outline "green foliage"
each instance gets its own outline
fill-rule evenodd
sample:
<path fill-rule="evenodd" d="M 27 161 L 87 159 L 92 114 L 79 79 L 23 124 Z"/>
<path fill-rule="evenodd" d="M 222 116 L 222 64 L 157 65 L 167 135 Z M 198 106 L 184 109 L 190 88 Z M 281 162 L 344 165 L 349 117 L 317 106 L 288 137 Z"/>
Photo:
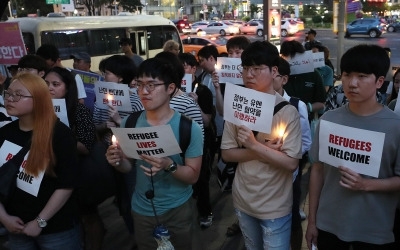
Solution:
<path fill-rule="evenodd" d="M 254 17 L 254 13 L 256 13 L 261 11 L 263 10 L 259 7 L 256 7 L 258 6 L 254 4 L 250 4 L 250 13 L 251 17 Z"/>
<path fill-rule="evenodd" d="M 120 1 L 119 5 L 123 7 L 123 9 L 128 11 L 131 12 L 135 12 L 137 10 L 137 6 L 139 10 L 139 7 L 143 7 L 143 6 L 140 1 L 141 0 L 120 0 Z"/>
<path fill-rule="evenodd" d="M 316 15 L 312 17 L 312 22 L 315 23 L 321 23 L 322 21 L 322 17 L 320 15 Z"/>
<path fill-rule="evenodd" d="M 329 12 L 331 13 L 325 13 L 324 15 L 323 22 L 326 23 L 333 23 L 333 13 Z"/>
<path fill-rule="evenodd" d="M 249 16 L 245 16 L 241 18 L 243 19 L 242 20 L 246 22 L 248 22 L 251 18 Z"/>
<path fill-rule="evenodd" d="M 304 5 L 303 8 L 303 15 L 306 16 L 313 16 L 315 15 L 317 10 L 316 7 L 317 6 L 311 5 Z"/>

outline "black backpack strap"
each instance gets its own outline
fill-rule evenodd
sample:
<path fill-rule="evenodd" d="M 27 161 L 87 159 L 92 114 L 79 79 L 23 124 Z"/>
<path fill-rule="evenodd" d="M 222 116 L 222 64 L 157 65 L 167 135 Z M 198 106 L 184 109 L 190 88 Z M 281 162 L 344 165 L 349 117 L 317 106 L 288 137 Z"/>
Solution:
<path fill-rule="evenodd" d="M 185 153 L 190 143 L 191 139 L 192 120 L 186 116 L 182 114 L 181 114 L 179 126 L 179 145 L 182 151 L 182 152 L 180 155 L 183 160 L 184 160 Z"/>
<path fill-rule="evenodd" d="M 290 104 L 294 106 L 298 111 L 299 109 L 299 107 L 298 107 L 300 99 L 296 97 L 290 97 L 290 101 L 289 99 Z"/>
<path fill-rule="evenodd" d="M 129 116 L 126 121 L 125 126 L 127 128 L 135 128 L 136 126 L 137 121 L 139 117 L 143 111 L 142 109 L 142 111 L 138 111 L 131 114 Z"/>

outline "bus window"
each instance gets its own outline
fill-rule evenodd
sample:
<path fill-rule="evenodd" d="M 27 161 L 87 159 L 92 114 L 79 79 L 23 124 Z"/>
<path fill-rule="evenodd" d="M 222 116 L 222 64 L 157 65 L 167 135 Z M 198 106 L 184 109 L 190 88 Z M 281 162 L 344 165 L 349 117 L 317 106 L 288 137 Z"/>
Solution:
<path fill-rule="evenodd" d="M 116 54 L 120 53 L 120 51 L 119 40 L 124 37 L 125 37 L 125 29 L 102 29 L 98 30 L 91 30 L 90 32 L 91 42 L 92 46 L 90 51 L 92 56 L 98 56 L 103 55 Z"/>
<path fill-rule="evenodd" d="M 141 30 L 141 32 L 137 32 L 139 44 L 139 52 L 137 54 L 141 56 L 145 56 L 147 58 L 148 54 L 147 56 L 147 38 L 144 31 L 143 33 Z"/>
<path fill-rule="evenodd" d="M 27 53 L 28 54 L 35 54 L 35 45 L 34 38 L 32 33 L 22 32 L 23 40 L 24 41 Z"/>
<path fill-rule="evenodd" d="M 53 44 L 58 48 L 61 60 L 69 59 L 71 54 L 76 53 L 82 51 L 88 51 L 88 45 L 87 32 L 80 30 L 75 30 L 71 31 L 48 31 L 42 32 L 41 37 L 41 44 Z"/>

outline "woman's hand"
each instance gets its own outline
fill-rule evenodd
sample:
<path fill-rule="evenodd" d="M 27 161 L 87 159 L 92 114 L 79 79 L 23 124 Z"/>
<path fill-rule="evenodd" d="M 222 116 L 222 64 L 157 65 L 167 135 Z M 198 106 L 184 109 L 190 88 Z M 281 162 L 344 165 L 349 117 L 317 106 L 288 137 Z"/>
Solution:
<path fill-rule="evenodd" d="M 118 144 L 116 145 L 110 145 L 107 150 L 106 153 L 106 158 L 109 164 L 113 166 L 114 167 L 119 166 L 123 158 L 123 153 Z"/>
<path fill-rule="evenodd" d="M 23 228 L 23 233 L 28 236 L 32 237 L 36 237 L 41 233 L 42 229 L 43 228 L 40 228 L 36 220 L 32 220 L 26 224 L 24 230 Z"/>
<path fill-rule="evenodd" d="M 279 151 L 281 150 L 282 143 L 280 139 L 278 138 L 276 138 L 272 140 L 265 140 L 265 141 L 264 145 L 272 149 Z"/>

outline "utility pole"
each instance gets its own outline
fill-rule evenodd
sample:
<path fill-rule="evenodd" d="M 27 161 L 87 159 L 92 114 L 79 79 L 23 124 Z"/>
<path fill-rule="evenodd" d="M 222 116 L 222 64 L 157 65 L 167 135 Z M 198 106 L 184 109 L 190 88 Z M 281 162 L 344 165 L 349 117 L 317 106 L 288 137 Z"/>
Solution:
<path fill-rule="evenodd" d="M 341 74 L 340 69 L 340 61 L 342 56 L 344 52 L 344 40 L 346 20 L 346 15 L 347 11 L 346 10 L 346 6 L 347 0 L 339 0 L 338 7 L 338 30 L 337 59 L 337 67 L 336 74 L 339 75 Z"/>
<path fill-rule="evenodd" d="M 281 24 L 281 0 L 263 0 L 263 18 L 264 36 L 264 40 L 268 41 L 277 46 L 279 51 L 280 47 L 281 29 L 280 30 Z"/>

